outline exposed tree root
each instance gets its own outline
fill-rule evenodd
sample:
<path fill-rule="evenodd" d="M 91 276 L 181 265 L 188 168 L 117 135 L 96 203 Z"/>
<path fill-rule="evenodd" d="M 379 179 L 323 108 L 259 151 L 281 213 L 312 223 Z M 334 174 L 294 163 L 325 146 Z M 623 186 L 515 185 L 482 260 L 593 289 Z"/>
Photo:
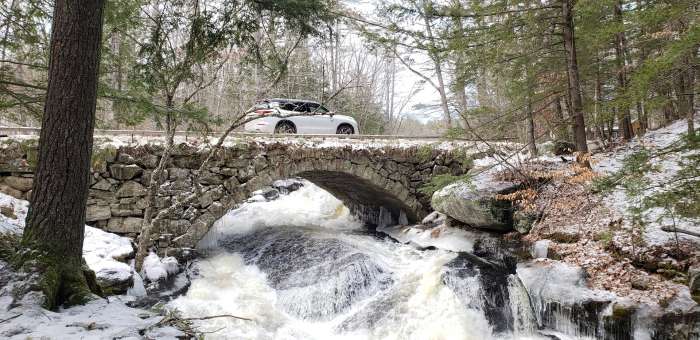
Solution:
<path fill-rule="evenodd" d="M 102 297 L 103 293 L 97 282 L 95 273 L 88 267 L 82 258 L 78 260 L 60 259 L 53 259 L 42 252 L 34 250 L 29 250 L 18 255 L 14 265 L 23 271 L 38 274 L 38 287 L 34 287 L 43 292 L 45 299 L 42 307 L 53 311 L 60 306 L 72 306 L 86 303 L 92 300 Z M 80 261 L 78 266 L 75 261 Z"/>

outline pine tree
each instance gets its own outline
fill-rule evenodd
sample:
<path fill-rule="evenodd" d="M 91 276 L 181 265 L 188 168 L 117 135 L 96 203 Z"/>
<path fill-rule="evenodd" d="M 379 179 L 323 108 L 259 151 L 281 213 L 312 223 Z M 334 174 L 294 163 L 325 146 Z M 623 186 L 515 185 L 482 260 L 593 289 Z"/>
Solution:
<path fill-rule="evenodd" d="M 96 290 L 93 273 L 83 267 L 82 255 L 86 206 L 89 182 L 97 92 L 97 84 L 102 24 L 103 1 L 57 0 L 54 6 L 48 84 L 39 145 L 38 161 L 33 184 L 31 202 L 23 238 L 24 245 L 33 251 L 25 252 L 24 265 L 29 265 L 36 260 L 42 272 L 41 286 L 46 298 L 45 307 L 53 308 L 65 302 L 70 305 L 84 302 L 92 297 L 91 290 Z"/>

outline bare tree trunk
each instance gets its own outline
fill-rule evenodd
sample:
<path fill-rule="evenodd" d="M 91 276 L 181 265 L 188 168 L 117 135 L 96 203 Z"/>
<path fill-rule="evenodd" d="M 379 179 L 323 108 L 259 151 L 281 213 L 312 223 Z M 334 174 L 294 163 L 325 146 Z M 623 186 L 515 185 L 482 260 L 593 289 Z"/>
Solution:
<path fill-rule="evenodd" d="M 528 149 L 531 157 L 538 157 L 538 152 L 536 144 L 535 135 L 535 130 L 533 109 L 530 94 L 528 94 L 528 102 L 526 110 L 527 110 L 527 120 L 526 124 L 527 130 L 527 139 Z"/>
<path fill-rule="evenodd" d="M 618 85 L 619 87 L 618 96 L 622 95 L 622 96 L 626 95 L 627 82 L 626 71 L 626 58 L 627 50 L 624 30 L 616 34 L 616 44 L 615 49 L 618 68 Z M 631 116 L 629 104 L 623 103 L 620 107 L 620 128 L 624 140 L 629 140 L 632 138 L 633 134 L 631 122 Z M 622 2 L 618 0 L 614 7 L 614 13 L 615 19 L 619 25 L 623 26 Z"/>
<path fill-rule="evenodd" d="M 63 303 L 71 305 L 84 303 L 92 297 L 91 291 L 99 291 L 94 282 L 94 273 L 82 268 L 82 254 L 92 152 L 102 25 L 103 1 L 56 0 L 54 8 L 47 92 L 39 144 L 39 156 L 32 189 L 31 202 L 23 238 L 24 245 L 40 250 L 39 261 L 44 267 L 42 288 L 47 298 L 46 307 L 53 308 Z"/>
<path fill-rule="evenodd" d="M 438 90 L 440 97 L 442 110 L 446 120 L 447 128 L 451 129 L 453 125 L 448 102 L 442 68 L 442 59 L 435 51 L 429 51 L 428 53 L 435 65 L 435 69 L 438 82 Z M 424 3 L 422 7 L 421 12 L 424 21 L 427 37 L 432 43 L 433 39 L 431 20 L 426 4 Z"/>
<path fill-rule="evenodd" d="M 557 95 L 553 103 L 557 125 L 555 129 L 556 133 L 555 138 L 560 141 L 570 141 L 569 131 L 568 133 L 569 124 L 565 118 L 561 104 L 561 96 Z"/>
<path fill-rule="evenodd" d="M 697 69 L 696 71 L 697 65 L 693 61 L 693 59 L 697 59 L 697 46 L 690 56 L 686 57 L 686 63 L 689 67 L 687 74 L 687 90 L 685 95 L 687 103 L 687 110 L 686 115 L 688 130 L 688 136 L 695 136 L 694 116 L 695 110 L 695 100 Z"/>
<path fill-rule="evenodd" d="M 174 137 L 176 130 L 176 125 L 172 120 L 170 111 L 174 108 L 173 95 L 166 95 L 166 107 L 169 111 L 166 121 L 166 128 L 165 132 L 166 142 L 158 164 L 151 175 L 148 187 L 146 200 L 147 206 L 144 212 L 144 217 L 140 234 L 137 246 L 137 252 L 135 258 L 135 268 L 139 273 L 142 268 L 144 259 L 148 255 L 151 244 L 151 238 L 153 234 L 153 222 L 154 210 L 157 209 L 157 200 L 158 189 L 160 185 L 162 175 L 166 165 L 168 164 L 174 143 Z"/>
<path fill-rule="evenodd" d="M 562 0 L 563 33 L 563 36 L 567 59 L 568 89 L 571 105 L 570 115 L 573 119 L 574 141 L 577 151 L 582 152 L 588 152 L 587 141 L 584 118 L 580 85 L 578 66 L 575 42 L 575 32 L 573 20 L 573 5 L 572 0 Z"/>

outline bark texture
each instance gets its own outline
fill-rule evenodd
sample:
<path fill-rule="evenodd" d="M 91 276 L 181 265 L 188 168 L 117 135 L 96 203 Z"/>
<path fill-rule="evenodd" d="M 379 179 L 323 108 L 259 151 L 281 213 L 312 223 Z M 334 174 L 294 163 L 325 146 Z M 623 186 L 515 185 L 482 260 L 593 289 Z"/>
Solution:
<path fill-rule="evenodd" d="M 97 83 L 102 22 L 103 1 L 56 0 L 54 9 L 53 26 L 51 41 L 48 85 L 39 144 L 38 162 L 32 189 L 31 202 L 23 239 L 24 243 L 40 252 L 40 263 L 44 265 L 45 277 L 42 287 L 47 296 L 47 307 L 51 308 L 64 302 L 80 303 L 90 290 L 82 266 L 82 250 L 91 161 L 97 90 Z"/>
<path fill-rule="evenodd" d="M 588 152 L 587 141 L 583 111 L 579 74 L 574 34 L 573 9 L 573 0 L 561 0 L 563 24 L 563 36 L 566 53 L 568 81 L 568 89 L 571 107 L 571 116 L 573 120 L 574 140 L 577 152 Z"/>

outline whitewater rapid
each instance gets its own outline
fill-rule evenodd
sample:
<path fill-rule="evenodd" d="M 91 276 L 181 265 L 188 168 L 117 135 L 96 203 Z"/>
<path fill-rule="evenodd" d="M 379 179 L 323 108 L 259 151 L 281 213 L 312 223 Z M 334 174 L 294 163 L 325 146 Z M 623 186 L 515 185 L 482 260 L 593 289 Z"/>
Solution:
<path fill-rule="evenodd" d="M 188 293 L 168 303 L 168 307 L 177 309 L 186 317 L 233 315 L 251 320 L 244 320 L 224 316 L 196 322 L 196 326 L 210 339 L 517 339 L 535 338 L 532 324 L 517 327 L 518 323 L 533 322 L 532 318 L 509 314 L 522 308 L 522 301 L 511 300 L 508 308 L 496 309 L 488 306 L 488 297 L 473 267 L 465 258 L 457 253 L 442 249 L 421 250 L 414 246 L 397 242 L 386 236 L 367 231 L 338 200 L 319 188 L 307 182 L 303 188 L 271 202 L 251 202 L 233 211 L 219 221 L 198 247 L 206 255 L 194 263 L 191 271 L 193 278 Z M 517 320 L 515 329 L 499 329 L 487 318 L 487 312 L 504 320 Z"/>

